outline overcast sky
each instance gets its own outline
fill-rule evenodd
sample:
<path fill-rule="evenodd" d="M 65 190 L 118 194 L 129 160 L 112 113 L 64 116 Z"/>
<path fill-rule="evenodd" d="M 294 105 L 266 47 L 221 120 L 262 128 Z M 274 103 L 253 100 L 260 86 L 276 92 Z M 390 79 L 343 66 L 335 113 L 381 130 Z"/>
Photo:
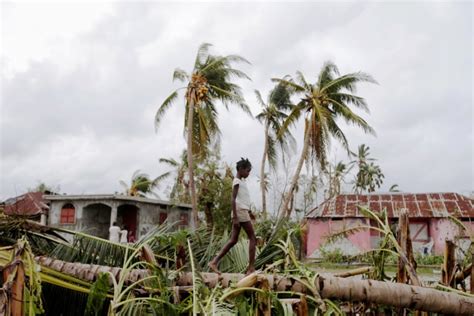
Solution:
<path fill-rule="evenodd" d="M 261 111 L 252 91 L 257 88 L 265 96 L 272 85 L 271 78 L 302 71 L 312 83 L 325 60 L 332 60 L 343 74 L 360 70 L 370 73 L 380 85 L 362 84 L 357 92 L 367 100 L 371 113 L 359 113 L 376 129 L 377 137 L 366 135 L 354 128 L 343 125 L 352 149 L 365 142 L 386 176 L 382 192 L 395 183 L 404 191 L 417 192 L 452 191 L 467 194 L 473 190 L 473 5 L 469 2 L 380 2 L 228 3 L 177 3 L 144 2 L 60 4 L 1 3 L 1 153 L 0 200 L 20 194 L 41 181 L 61 188 L 61 192 L 71 194 L 94 193 L 111 193 L 122 190 L 118 180 L 128 180 L 137 168 L 155 177 L 168 169 L 157 162 L 160 157 L 177 157 L 185 145 L 183 134 L 183 103 L 179 102 L 167 113 L 161 126 L 155 134 L 153 118 L 158 106 L 180 84 L 172 82 L 172 72 L 177 66 L 190 72 L 197 48 L 203 42 L 213 43 L 211 52 L 217 54 L 240 54 L 253 64 L 239 66 L 253 81 L 239 81 L 254 116 Z M 223 107 L 219 112 L 222 135 L 222 158 L 232 164 L 243 156 L 253 161 L 255 172 L 259 168 L 263 144 L 263 127 L 238 109 L 232 107 L 228 113 Z M 252 199 L 259 205 L 257 172 L 251 175 Z M 333 143 L 330 160 L 349 158 Z M 301 130 L 297 130 L 298 144 L 301 150 Z"/>

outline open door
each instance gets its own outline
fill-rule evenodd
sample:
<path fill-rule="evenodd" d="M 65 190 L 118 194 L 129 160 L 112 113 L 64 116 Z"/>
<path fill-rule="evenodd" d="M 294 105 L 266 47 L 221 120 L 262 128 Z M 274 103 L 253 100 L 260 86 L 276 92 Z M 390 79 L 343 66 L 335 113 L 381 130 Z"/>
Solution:
<path fill-rule="evenodd" d="M 120 224 L 123 225 L 127 226 L 127 230 L 130 232 L 131 231 L 134 238 L 136 241 L 137 235 L 137 225 L 138 207 L 137 207 L 133 205 L 126 204 L 118 207 L 118 212 L 117 216 Z"/>

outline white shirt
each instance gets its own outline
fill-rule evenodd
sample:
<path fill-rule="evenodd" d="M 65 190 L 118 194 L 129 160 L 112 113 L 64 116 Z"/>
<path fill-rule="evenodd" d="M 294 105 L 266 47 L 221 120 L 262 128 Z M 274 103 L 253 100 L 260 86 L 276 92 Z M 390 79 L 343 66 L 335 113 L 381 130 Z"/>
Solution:
<path fill-rule="evenodd" d="M 111 226 L 109 229 L 109 239 L 110 241 L 118 243 L 119 241 L 120 227 L 116 226 Z"/>
<path fill-rule="evenodd" d="M 120 243 L 127 243 L 128 241 L 128 231 L 124 229 L 120 231 Z"/>
<path fill-rule="evenodd" d="M 236 199 L 236 204 L 237 208 L 246 209 L 246 210 L 250 210 L 250 203 L 251 205 L 250 197 L 246 182 L 244 179 L 234 178 L 233 182 L 233 186 L 238 185 L 239 187 Z"/>

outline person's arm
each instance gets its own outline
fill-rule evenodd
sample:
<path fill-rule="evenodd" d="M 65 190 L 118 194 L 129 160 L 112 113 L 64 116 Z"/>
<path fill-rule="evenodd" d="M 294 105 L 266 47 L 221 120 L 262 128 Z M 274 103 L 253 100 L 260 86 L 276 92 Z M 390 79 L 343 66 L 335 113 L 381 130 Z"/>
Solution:
<path fill-rule="evenodd" d="M 237 210 L 236 201 L 237 196 L 239 188 L 239 184 L 235 184 L 233 187 L 232 196 L 232 218 L 233 224 L 238 224 Z"/>
<path fill-rule="evenodd" d="M 249 212 L 249 217 L 250 215 L 251 220 L 255 220 L 256 218 L 252 211 L 251 210 L 247 211 Z"/>

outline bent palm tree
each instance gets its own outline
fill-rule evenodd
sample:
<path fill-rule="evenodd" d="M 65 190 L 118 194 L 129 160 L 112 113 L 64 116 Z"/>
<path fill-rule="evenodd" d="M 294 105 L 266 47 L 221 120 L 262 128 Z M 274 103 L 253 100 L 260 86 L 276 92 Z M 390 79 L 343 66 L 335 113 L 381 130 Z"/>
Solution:
<path fill-rule="evenodd" d="M 291 211 L 288 206 L 304 162 L 313 159 L 318 162 L 320 167 L 324 169 L 326 165 L 326 157 L 331 138 L 338 140 L 348 152 L 349 151 L 346 137 L 337 123 L 337 118 L 342 118 L 348 123 L 354 124 L 368 133 L 375 133 L 366 121 L 351 110 L 350 105 L 368 111 L 368 107 L 364 98 L 352 94 L 356 89 L 356 84 L 360 82 L 377 83 L 370 75 L 360 72 L 347 74 L 340 76 L 336 65 L 327 61 L 323 66 L 316 83 L 312 84 L 308 83 L 301 72 L 296 72 L 296 80 L 276 79 L 272 80 L 286 84 L 294 89 L 295 93 L 302 96 L 300 102 L 296 104 L 283 125 L 283 131 L 287 129 L 290 125 L 295 124 L 302 114 L 305 115 L 304 138 L 303 147 L 297 167 L 289 189 L 284 198 L 280 211 L 282 216 L 290 216 Z"/>
<path fill-rule="evenodd" d="M 216 56 L 209 54 L 210 44 L 205 43 L 199 47 L 192 72 L 188 74 L 179 68 L 174 71 L 173 79 L 187 83 L 187 85 L 176 90 L 162 103 L 155 116 L 155 126 L 158 127 L 164 114 L 178 97 L 179 90 L 185 89 L 185 121 L 184 132 L 187 137 L 187 151 L 189 183 L 190 188 L 194 225 L 198 225 L 198 216 L 196 192 L 194 182 L 194 157 L 201 160 L 207 156 L 209 146 L 212 141 L 219 138 L 220 132 L 217 122 L 217 114 L 216 101 L 221 101 L 227 109 L 229 104 L 236 104 L 243 110 L 251 115 L 250 110 L 243 98 L 240 87 L 231 81 L 233 77 L 250 79 L 245 73 L 237 69 L 232 68 L 232 64 L 236 62 L 249 62 L 238 55 Z"/>
<path fill-rule="evenodd" d="M 264 126 L 264 147 L 260 173 L 260 182 L 262 198 L 262 210 L 264 218 L 266 218 L 267 209 L 266 204 L 266 196 L 267 186 L 266 188 L 265 164 L 267 159 L 271 168 L 275 170 L 277 163 L 277 157 L 276 144 L 278 144 L 283 152 L 289 152 L 289 144 L 294 143 L 294 139 L 290 133 L 288 133 L 284 136 L 277 138 L 277 135 L 284 121 L 287 117 L 285 111 L 290 110 L 292 106 L 290 98 L 290 93 L 289 88 L 287 85 L 280 83 L 270 91 L 266 104 L 264 101 L 259 91 L 255 90 L 256 97 L 263 109 L 256 117 Z"/>

